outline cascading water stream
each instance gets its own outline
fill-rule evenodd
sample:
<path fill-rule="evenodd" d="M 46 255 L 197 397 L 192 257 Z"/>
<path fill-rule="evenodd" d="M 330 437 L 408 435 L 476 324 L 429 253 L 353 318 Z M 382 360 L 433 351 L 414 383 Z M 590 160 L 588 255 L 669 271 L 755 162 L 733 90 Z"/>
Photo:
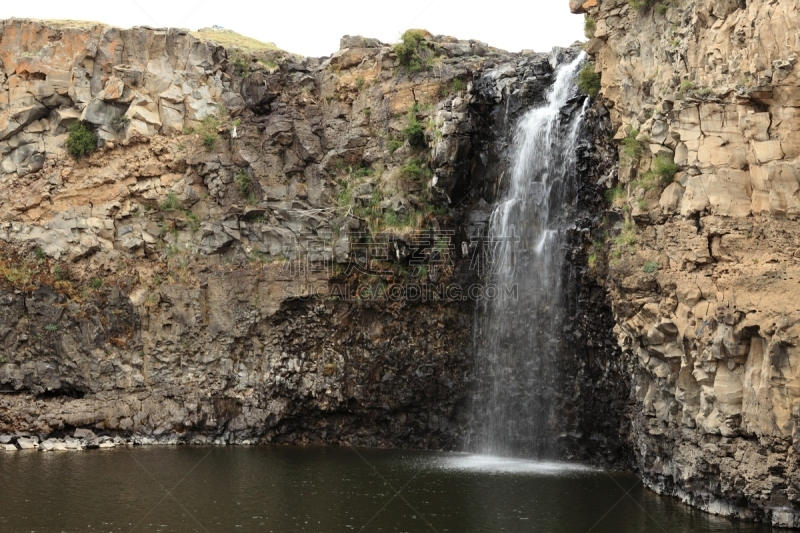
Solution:
<path fill-rule="evenodd" d="M 488 238 L 492 268 L 489 274 L 489 284 L 512 291 L 516 286 L 516 298 L 501 298 L 485 302 L 477 317 L 476 340 L 479 388 L 474 406 L 469 448 L 482 454 L 507 456 L 518 455 L 543 458 L 550 455 L 551 439 L 547 428 L 554 409 L 555 360 L 561 351 L 561 323 L 563 319 L 562 270 L 565 253 L 566 230 L 570 223 L 568 216 L 581 122 L 589 101 L 577 106 L 574 79 L 586 55 L 582 52 L 576 59 L 558 69 L 555 81 L 549 90 L 545 105 L 527 112 L 516 126 L 510 182 L 490 217 Z"/>

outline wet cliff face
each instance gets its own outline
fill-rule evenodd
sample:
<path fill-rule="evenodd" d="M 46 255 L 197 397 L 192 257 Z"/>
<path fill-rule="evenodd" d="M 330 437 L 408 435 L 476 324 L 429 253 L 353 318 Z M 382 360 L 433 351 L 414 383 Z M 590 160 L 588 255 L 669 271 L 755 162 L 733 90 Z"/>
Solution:
<path fill-rule="evenodd" d="M 553 407 L 540 437 L 559 457 L 627 469 L 633 464 L 628 438 L 630 424 L 631 358 L 620 351 L 613 333 L 614 323 L 605 284 L 600 273 L 602 262 L 597 260 L 605 232 L 604 180 L 616 170 L 617 156 L 608 110 L 598 100 L 588 108 L 579 138 L 576 175 L 570 178 L 575 187 L 566 194 L 569 199 L 558 224 L 568 235 L 561 285 L 566 296 L 562 325 L 548 334 L 564 348 L 551 354 L 554 380 L 541 390 L 523 392 L 527 396 L 534 394 L 546 396 Z M 467 108 L 473 118 L 470 146 L 474 154 L 471 172 L 464 177 L 468 183 L 460 203 L 469 206 L 464 228 L 471 241 L 486 233 L 492 206 L 508 185 L 513 159 L 513 136 L 518 122 L 529 109 L 544 105 L 546 92 L 553 83 L 557 67 L 573 60 L 581 50 L 556 48 L 549 55 L 535 54 L 497 65 L 474 77 Z M 564 116 L 578 114 L 585 98 L 576 94 L 563 109 Z M 531 350 L 530 358 L 546 357 L 543 353 Z M 533 447 L 537 443 L 525 442 L 522 446 Z"/>
<path fill-rule="evenodd" d="M 593 55 L 619 143 L 621 163 L 610 216 L 613 237 L 608 245 L 608 279 L 619 344 L 636 359 L 632 377 L 636 403 L 631 438 L 638 466 L 650 487 L 712 512 L 760 520 L 783 526 L 800 526 L 800 509 L 797 490 L 797 364 L 799 340 L 797 203 L 800 184 L 798 117 L 798 6 L 794 0 L 647 2 L 640 9 L 623 0 L 570 2 L 574 12 L 587 12 L 594 35 L 585 48 Z"/>

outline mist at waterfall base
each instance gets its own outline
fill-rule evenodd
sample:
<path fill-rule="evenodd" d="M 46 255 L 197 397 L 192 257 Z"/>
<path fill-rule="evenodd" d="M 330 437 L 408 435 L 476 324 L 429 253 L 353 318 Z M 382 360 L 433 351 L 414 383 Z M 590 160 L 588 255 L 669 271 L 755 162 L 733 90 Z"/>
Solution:
<path fill-rule="evenodd" d="M 487 239 L 491 246 L 492 267 L 487 275 L 487 282 L 518 287 L 518 299 L 483 303 L 476 313 L 477 389 L 473 404 L 467 450 L 491 456 L 548 458 L 553 456 L 553 435 L 549 427 L 555 405 L 555 361 L 562 349 L 560 333 L 565 311 L 562 278 L 566 241 L 566 231 L 569 227 L 577 160 L 576 153 L 588 100 L 579 96 L 574 80 L 587 55 L 581 53 L 557 70 L 544 104 L 525 113 L 516 125 L 508 180 L 490 218 Z"/>

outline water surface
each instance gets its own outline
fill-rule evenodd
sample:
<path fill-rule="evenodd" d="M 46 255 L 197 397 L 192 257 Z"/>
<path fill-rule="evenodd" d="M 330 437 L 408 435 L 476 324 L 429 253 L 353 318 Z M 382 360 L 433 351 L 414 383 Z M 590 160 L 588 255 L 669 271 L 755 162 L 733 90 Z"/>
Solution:
<path fill-rule="evenodd" d="M 710 516 L 645 490 L 633 475 L 611 474 L 579 466 L 443 453 L 343 448 L 271 447 L 156 447 L 70 452 L 8 452 L 0 454 L 0 533 L 140 532 L 186 533 L 249 532 L 468 532 L 621 533 L 644 532 L 761 532 L 769 529 Z"/>

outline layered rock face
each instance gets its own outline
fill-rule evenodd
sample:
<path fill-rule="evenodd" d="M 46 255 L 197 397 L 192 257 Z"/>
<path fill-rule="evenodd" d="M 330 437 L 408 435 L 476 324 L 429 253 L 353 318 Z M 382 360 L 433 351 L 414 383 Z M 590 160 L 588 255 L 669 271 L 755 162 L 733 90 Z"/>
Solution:
<path fill-rule="evenodd" d="M 103 433 L 168 442 L 314 442 L 447 448 L 460 444 L 460 408 L 466 396 L 470 365 L 472 302 L 465 298 L 373 297 L 385 286 L 471 281 L 460 246 L 419 237 L 422 228 L 461 242 L 446 203 L 453 190 L 445 178 L 432 190 L 428 145 L 460 134 L 469 153 L 469 135 L 453 125 L 459 99 L 476 69 L 500 54 L 479 43 L 446 40 L 425 46 L 438 69 L 413 75 L 400 68 L 391 47 L 370 39 L 344 38 L 342 51 L 320 61 L 271 50 L 266 54 L 229 50 L 181 31 L 13 20 L 2 24 L 2 173 L 0 177 L 0 339 L 0 431 L 59 436 L 81 426 Z M 69 126 L 79 120 L 96 135 L 99 151 L 77 161 L 66 153 Z M 453 150 L 438 150 L 439 171 L 452 176 Z M 415 124 L 419 130 L 413 147 L 402 131 Z"/>
<path fill-rule="evenodd" d="M 587 12 L 594 37 L 588 44 L 617 135 L 623 146 L 612 220 L 625 218 L 609 253 L 608 278 L 620 345 L 636 357 L 633 392 L 638 403 L 631 438 L 639 469 L 651 487 L 711 512 L 764 521 L 781 526 L 800 526 L 800 466 L 798 462 L 800 331 L 798 208 L 800 204 L 800 68 L 798 64 L 800 4 L 793 0 L 630 2 L 623 0 L 570 2 L 574 12 Z M 659 183 L 658 177 L 671 177 L 670 161 L 678 166 L 674 179 Z"/>
<path fill-rule="evenodd" d="M 326 59 L 303 58 L 272 49 L 228 49 L 180 30 L 116 29 L 100 25 L 13 20 L 1 23 L 0 48 L 3 69 L 0 129 L 0 432 L 59 438 L 83 427 L 110 441 L 336 443 L 453 449 L 462 445 L 471 383 L 474 299 L 463 296 L 480 281 L 474 266 L 492 202 L 502 181 L 512 125 L 525 109 L 542 101 L 559 61 L 574 52 L 509 54 L 480 43 L 418 33 L 416 64 L 402 64 L 393 48 L 370 38 L 344 37 L 341 50 Z M 579 371 L 582 385 L 563 398 L 569 418 L 557 424 L 564 438 L 576 443 L 572 457 L 592 458 L 597 448 L 608 462 L 619 463 L 619 441 L 607 446 L 599 434 L 606 425 L 618 434 L 619 422 L 596 395 L 595 376 L 610 385 L 608 335 L 590 316 L 594 309 L 609 313 L 593 278 L 578 282 L 572 269 L 564 274 L 581 294 L 569 318 L 575 350 L 564 366 L 564 383 Z M 98 151 L 79 160 L 67 153 L 70 126 L 80 122 L 97 137 Z M 589 214 L 575 237 L 575 253 L 580 254 L 599 218 Z M 587 363 L 579 357 L 588 342 L 600 356 Z M 588 186 L 584 210 L 598 201 Z M 442 286 L 463 290 L 442 297 Z M 594 155 L 586 142 L 585 168 Z M 407 291 L 421 286 L 424 296 Z"/>

